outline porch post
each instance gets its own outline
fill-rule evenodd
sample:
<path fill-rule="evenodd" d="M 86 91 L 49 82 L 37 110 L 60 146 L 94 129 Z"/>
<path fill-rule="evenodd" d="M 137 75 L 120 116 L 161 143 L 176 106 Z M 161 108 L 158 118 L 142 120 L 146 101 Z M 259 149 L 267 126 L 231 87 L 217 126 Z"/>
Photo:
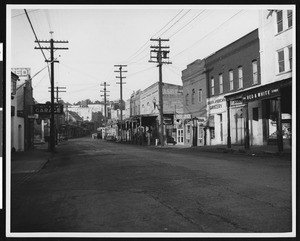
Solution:
<path fill-rule="evenodd" d="M 279 97 L 281 96 L 277 97 L 277 108 L 278 112 L 277 121 L 277 139 L 278 151 L 281 152 L 283 151 L 283 141 L 282 128 L 282 124 L 281 115 L 282 117 L 281 108 L 281 97 Z"/>
<path fill-rule="evenodd" d="M 250 145 L 249 144 L 249 122 L 248 107 L 248 103 L 245 103 L 245 118 L 244 116 L 245 124 L 245 142 L 244 140 L 245 149 L 249 149 Z"/>
<path fill-rule="evenodd" d="M 231 140 L 230 125 L 230 100 L 228 99 L 226 100 L 227 108 L 227 148 L 231 148 Z"/>

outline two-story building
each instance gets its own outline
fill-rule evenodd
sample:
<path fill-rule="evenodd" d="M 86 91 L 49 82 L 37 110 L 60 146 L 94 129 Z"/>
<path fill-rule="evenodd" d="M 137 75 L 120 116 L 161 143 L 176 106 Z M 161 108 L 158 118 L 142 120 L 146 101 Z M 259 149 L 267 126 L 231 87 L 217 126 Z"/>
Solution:
<path fill-rule="evenodd" d="M 295 36 L 295 30 L 293 27 L 293 14 L 294 8 L 281 10 L 261 10 L 259 16 L 259 37 L 261 72 L 261 85 L 226 96 L 231 110 L 233 101 L 239 100 L 245 105 L 244 110 L 246 118 L 245 133 L 249 135 L 248 143 L 245 143 L 247 148 L 252 145 L 271 145 L 277 144 L 279 151 L 291 147 L 292 119 L 292 99 L 293 57 L 293 43 Z M 234 137 L 234 131 L 230 133 L 231 139 Z M 232 130 L 232 121 L 228 129 Z"/>
<path fill-rule="evenodd" d="M 177 142 L 180 144 L 192 145 L 197 146 L 203 146 L 205 142 L 206 131 L 207 111 L 206 107 L 207 85 L 205 69 L 205 60 L 199 59 L 186 66 L 188 67 L 182 71 L 183 95 L 183 115 L 177 114 L 176 122 L 177 126 Z"/>
<path fill-rule="evenodd" d="M 258 30 L 257 29 L 219 50 L 205 59 L 206 72 L 207 78 L 207 92 L 208 96 L 207 103 L 208 125 L 207 138 L 207 145 L 227 144 L 230 137 L 230 143 L 243 144 L 248 143 L 250 137 L 252 143 L 259 143 L 260 137 L 262 131 L 260 125 L 258 115 L 262 104 L 258 101 L 253 101 L 246 105 L 241 98 L 240 93 L 247 89 L 260 85 L 260 69 L 259 46 Z M 226 99 L 231 104 L 227 105 Z M 251 113 L 247 114 L 250 109 Z M 250 132 L 245 130 L 249 130 L 250 125 Z M 231 96 L 230 98 L 224 96 Z"/>

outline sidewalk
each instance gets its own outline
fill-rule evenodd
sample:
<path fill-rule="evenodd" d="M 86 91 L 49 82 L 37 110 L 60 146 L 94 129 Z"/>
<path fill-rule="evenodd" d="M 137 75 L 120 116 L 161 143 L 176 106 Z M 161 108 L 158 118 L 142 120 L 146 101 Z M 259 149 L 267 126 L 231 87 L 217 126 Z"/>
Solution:
<path fill-rule="evenodd" d="M 48 161 L 51 157 L 52 153 L 48 151 L 48 145 L 46 142 L 46 144 L 35 146 L 33 150 L 12 153 L 11 156 L 11 172 L 12 174 L 21 173 L 32 173 L 40 171 L 43 167 Z"/>
<path fill-rule="evenodd" d="M 289 149 L 284 149 L 283 152 L 279 153 L 277 145 L 257 146 L 252 146 L 247 150 L 246 151 L 243 145 L 232 145 L 230 149 L 227 148 L 227 145 L 223 145 L 201 146 L 179 145 L 166 145 L 162 147 L 160 146 L 154 146 L 157 148 L 178 149 L 188 149 L 195 151 L 215 152 L 218 153 L 228 153 L 245 155 L 260 156 L 268 155 L 281 156 L 291 156 L 293 150 Z"/>

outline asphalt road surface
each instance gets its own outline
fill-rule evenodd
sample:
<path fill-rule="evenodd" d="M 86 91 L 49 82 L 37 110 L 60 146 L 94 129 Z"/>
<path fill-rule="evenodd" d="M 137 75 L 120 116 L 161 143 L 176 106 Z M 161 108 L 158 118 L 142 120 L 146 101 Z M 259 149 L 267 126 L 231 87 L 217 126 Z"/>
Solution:
<path fill-rule="evenodd" d="M 11 232 L 174 232 L 217 233 L 292 232 L 291 188 L 291 161 L 285 158 L 273 157 L 256 157 L 230 154 L 201 152 L 195 149 L 158 148 L 117 143 L 88 138 L 81 138 L 67 141 L 60 144 L 54 157 L 42 170 L 12 188 L 11 197 Z"/>

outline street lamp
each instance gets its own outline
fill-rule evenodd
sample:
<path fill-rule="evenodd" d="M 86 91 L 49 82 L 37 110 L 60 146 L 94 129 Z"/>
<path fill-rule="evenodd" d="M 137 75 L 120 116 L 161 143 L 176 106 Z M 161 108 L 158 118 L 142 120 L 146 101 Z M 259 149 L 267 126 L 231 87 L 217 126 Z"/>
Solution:
<path fill-rule="evenodd" d="M 197 117 L 193 117 L 192 122 L 193 120 L 193 146 L 197 146 L 197 119 L 198 121 Z"/>

